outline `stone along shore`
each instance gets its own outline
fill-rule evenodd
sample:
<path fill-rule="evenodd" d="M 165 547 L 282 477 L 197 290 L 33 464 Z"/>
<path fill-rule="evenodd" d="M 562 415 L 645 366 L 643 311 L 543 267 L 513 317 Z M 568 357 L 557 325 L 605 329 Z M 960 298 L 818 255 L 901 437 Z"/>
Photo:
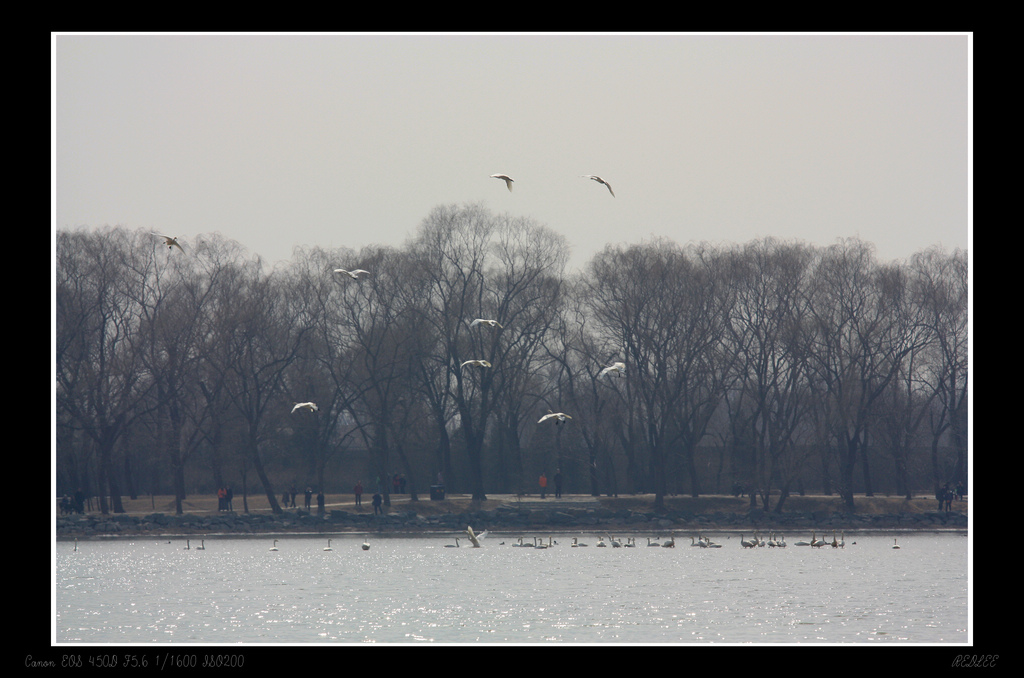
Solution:
<path fill-rule="evenodd" d="M 293 508 L 277 514 L 268 511 L 167 514 L 88 514 L 57 516 L 56 535 L 59 540 L 108 537 L 234 535 L 245 536 L 354 533 L 438 534 L 463 531 L 470 524 L 478 531 L 487 530 L 500 533 L 564 532 L 620 533 L 625 531 L 685 535 L 716 531 L 756 530 L 765 533 L 775 531 L 790 535 L 837 530 L 854 531 L 889 530 L 968 530 L 968 513 L 956 511 L 934 511 L 887 513 L 845 513 L 831 510 L 797 511 L 776 514 L 757 509 L 700 513 L 669 508 L 663 512 L 603 506 L 600 501 L 566 501 L 552 499 L 498 503 L 494 508 L 452 507 L 445 513 L 418 513 L 414 502 L 391 506 L 383 515 L 368 511 L 329 509 L 322 513 Z"/>

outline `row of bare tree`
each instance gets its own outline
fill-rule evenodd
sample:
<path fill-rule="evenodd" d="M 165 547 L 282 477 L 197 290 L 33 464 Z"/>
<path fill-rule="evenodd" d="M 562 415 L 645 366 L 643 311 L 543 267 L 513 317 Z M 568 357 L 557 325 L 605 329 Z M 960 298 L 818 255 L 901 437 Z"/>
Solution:
<path fill-rule="evenodd" d="M 670 480 L 683 473 L 694 497 L 702 492 L 697 447 L 718 440 L 745 461 L 743 481 L 779 510 L 805 467 L 827 456 L 836 471 L 836 488 L 852 510 L 854 477 L 860 467 L 870 492 L 866 445 L 887 449 L 901 494 L 913 491 L 906 471 L 918 449 L 931 449 L 934 484 L 967 481 L 968 272 L 966 252 L 928 248 L 905 262 L 880 263 L 868 243 L 850 239 L 825 248 L 767 239 L 729 247 L 659 241 L 606 247 L 579 272 L 567 273 L 568 247 L 563 237 L 529 219 L 495 215 L 479 205 L 437 206 L 403 246 L 297 250 L 291 261 L 272 270 L 240 245 L 217 236 L 198 236 L 181 251 L 168 248 L 150 232 L 120 228 L 60 230 L 56 240 L 55 356 L 58 486 L 93 486 L 105 513 L 122 511 L 121 496 L 136 495 L 141 457 L 160 460 L 145 467 L 171 476 L 180 513 L 188 469 L 201 459 L 219 488 L 240 477 L 245 497 L 252 472 L 275 512 L 281 511 L 268 463 L 288 465 L 291 458 L 309 461 L 322 488 L 328 463 L 349 449 L 366 449 L 379 479 L 405 472 L 416 495 L 416 470 L 425 464 L 447 478 L 466 477 L 472 496 L 483 499 L 495 474 L 503 491 L 522 490 L 524 449 L 545 444 L 589 471 L 591 492 L 617 485 L 613 455 L 628 458 L 630 476 L 642 476 L 661 506 Z M 940 447 L 954 449 L 956 464 L 951 476 L 938 460 Z M 548 410 L 570 414 L 566 424 L 537 423 Z M 334 272 L 339 267 L 369 271 L 357 279 Z M 625 372 L 600 373 L 615 361 L 625 363 Z M 317 410 L 292 410 L 298 402 L 316 402 Z M 467 468 L 453 468 L 454 447 Z"/>

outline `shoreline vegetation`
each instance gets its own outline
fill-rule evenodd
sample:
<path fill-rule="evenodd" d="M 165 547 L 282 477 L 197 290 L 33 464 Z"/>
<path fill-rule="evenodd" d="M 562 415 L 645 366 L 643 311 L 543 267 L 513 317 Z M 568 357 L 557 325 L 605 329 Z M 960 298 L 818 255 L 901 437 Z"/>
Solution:
<path fill-rule="evenodd" d="M 287 536 L 371 533 L 376 534 L 446 534 L 465 530 L 467 525 L 497 533 L 522 533 L 541 528 L 546 532 L 588 532 L 631 531 L 683 536 L 715 531 L 753 530 L 787 532 L 794 536 L 805 532 L 919 530 L 968 530 L 968 499 L 951 501 L 950 510 L 939 510 L 937 499 L 856 495 L 852 514 L 838 495 L 787 496 L 782 514 L 764 510 L 759 500 L 753 509 L 747 496 L 707 495 L 696 498 L 679 495 L 664 497 L 664 511 L 655 511 L 654 494 L 608 496 L 572 495 L 555 496 L 492 494 L 484 501 L 473 501 L 469 495 L 452 494 L 441 500 L 422 495 L 415 502 L 407 495 L 392 495 L 382 514 L 375 514 L 370 496 L 364 494 L 358 507 L 352 494 L 326 495 L 322 513 L 315 504 L 306 511 L 301 493 L 296 498 L 297 508 L 288 508 L 274 515 L 264 494 L 233 499 L 233 511 L 218 510 L 217 496 L 193 495 L 182 502 L 182 514 L 176 514 L 174 496 L 147 496 L 134 499 L 122 498 L 123 513 L 100 513 L 96 499 L 84 514 L 61 515 L 58 501 L 56 510 L 56 540 L 102 538 L 223 536 Z M 778 500 L 772 496 L 772 509 Z"/>

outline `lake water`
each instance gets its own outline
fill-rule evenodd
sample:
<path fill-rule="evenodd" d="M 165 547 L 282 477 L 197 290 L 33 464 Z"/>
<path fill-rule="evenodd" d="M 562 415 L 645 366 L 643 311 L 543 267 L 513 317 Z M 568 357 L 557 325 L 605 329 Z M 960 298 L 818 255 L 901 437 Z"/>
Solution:
<path fill-rule="evenodd" d="M 800 535 L 787 535 L 788 548 L 741 548 L 739 535 L 710 535 L 722 548 L 692 548 L 690 537 L 677 537 L 674 549 L 646 547 L 647 535 L 636 535 L 637 548 L 597 548 L 594 534 L 553 535 L 558 544 L 546 549 L 514 547 L 518 535 L 488 535 L 480 548 L 471 548 L 463 537 L 454 549 L 454 537 L 369 537 L 370 550 L 362 550 L 363 535 L 331 536 L 331 551 L 326 537 L 281 537 L 272 552 L 273 539 L 217 537 L 189 540 L 134 539 L 56 543 L 54 553 L 54 641 L 59 644 L 141 644 L 524 643 L 946 644 L 969 643 L 969 539 L 961 533 L 908 533 L 896 535 L 901 548 L 893 550 L 893 534 L 846 535 L 844 548 L 794 546 Z M 589 547 L 571 548 L 573 535 Z"/>

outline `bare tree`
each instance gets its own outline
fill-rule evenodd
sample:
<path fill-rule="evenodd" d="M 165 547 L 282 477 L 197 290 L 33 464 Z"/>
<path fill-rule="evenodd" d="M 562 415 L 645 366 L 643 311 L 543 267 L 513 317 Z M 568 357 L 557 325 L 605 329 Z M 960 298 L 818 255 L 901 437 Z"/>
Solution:
<path fill-rule="evenodd" d="M 969 273 L 967 252 L 959 249 L 947 255 L 943 249 L 935 247 L 916 254 L 911 261 L 914 301 L 922 310 L 925 324 L 931 332 L 933 339 L 922 370 L 923 378 L 936 397 L 938 407 L 931 422 L 932 438 L 932 465 L 936 490 L 947 481 L 967 484 L 969 369 Z M 948 430 L 951 434 L 957 460 L 951 477 L 944 477 L 938 461 L 939 441 Z"/>
<path fill-rule="evenodd" d="M 542 335 L 551 322 L 560 289 L 561 274 L 568 256 L 564 239 L 530 220 L 497 218 L 478 205 L 437 207 L 422 225 L 412 245 L 417 261 L 417 274 L 423 277 L 422 318 L 437 338 L 438 359 L 446 364 L 448 388 L 458 414 L 458 427 L 466 443 L 469 460 L 469 473 L 473 499 L 485 499 L 482 461 L 485 437 L 499 404 L 510 402 L 503 397 L 522 384 L 520 371 L 527 369 L 539 349 Z M 472 326 L 473 319 L 496 320 L 497 326 Z M 471 360 L 487 361 L 479 364 L 463 364 Z"/>
<path fill-rule="evenodd" d="M 403 434 L 403 419 L 408 415 L 413 399 L 411 392 L 411 359 L 416 347 L 414 325 L 415 317 L 410 311 L 401 289 L 407 272 L 403 252 L 390 248 L 369 248 L 358 256 L 359 267 L 371 272 L 357 280 L 343 276 L 338 284 L 344 287 L 339 299 L 341 314 L 339 321 L 347 335 L 352 368 L 348 375 L 351 391 L 354 395 L 351 409 L 368 448 L 372 451 L 377 478 L 377 489 L 382 493 L 385 504 L 390 505 L 389 477 L 395 470 L 395 464 L 391 459 L 392 450 L 401 452 L 404 448 L 391 445 Z M 408 461 L 404 460 L 405 473 L 410 473 Z"/>
<path fill-rule="evenodd" d="M 775 509 L 779 512 L 803 463 L 803 456 L 796 452 L 794 437 L 811 404 L 807 384 L 808 337 L 805 329 L 809 312 L 805 290 L 813 256 L 810 250 L 801 245 L 768 239 L 749 243 L 732 258 L 731 276 L 737 293 L 729 327 L 732 345 L 737 353 L 737 387 L 734 397 L 748 406 L 734 409 L 734 421 L 747 429 L 742 438 L 750 442 L 754 456 L 751 501 L 759 491 L 764 509 L 769 510 L 772 485 L 779 484 L 780 497 Z"/>
<path fill-rule="evenodd" d="M 687 462 L 693 495 L 699 494 L 699 481 L 692 462 L 694 450 L 705 434 L 707 424 L 719 402 L 729 356 L 721 342 L 725 330 L 726 312 L 732 296 L 717 269 L 714 253 L 701 247 L 685 251 L 669 241 L 659 240 L 649 244 L 620 248 L 608 247 L 590 262 L 588 295 L 592 301 L 591 314 L 602 332 L 612 336 L 611 344 L 622 347 L 629 376 L 641 407 L 644 438 L 657 509 L 663 509 L 668 470 L 667 459 L 674 446 L 679 445 Z"/>
<path fill-rule="evenodd" d="M 221 351 L 212 354 L 211 366 L 221 375 L 224 393 L 243 422 L 242 445 L 261 482 L 273 513 L 282 513 L 264 463 L 262 447 L 278 423 L 292 406 L 282 398 L 283 377 L 288 367 L 296 358 L 308 327 L 296 324 L 288 317 L 280 283 L 273 274 L 265 274 L 261 262 L 257 261 L 238 268 L 225 278 L 222 293 L 226 296 L 220 305 L 216 340 L 221 346 Z"/>
<path fill-rule="evenodd" d="M 814 335 L 810 364 L 822 397 L 818 404 L 827 408 L 826 423 L 838 456 L 839 491 L 849 511 L 854 511 L 853 475 L 856 464 L 861 463 L 867 495 L 872 493 L 866 450 L 871 415 L 876 401 L 899 373 L 907 356 L 919 347 L 922 339 L 914 306 L 909 303 L 906 277 L 898 265 L 880 266 L 875 261 L 872 246 L 859 240 L 848 240 L 827 249 L 820 260 L 811 292 Z"/>
<path fill-rule="evenodd" d="M 140 289 L 142 282 L 132 271 L 135 258 L 147 249 L 138 235 L 121 228 L 108 228 L 94 233 L 61 231 L 57 236 L 57 352 L 56 373 L 58 406 L 76 428 L 87 435 L 95 445 L 99 461 L 99 490 L 101 511 L 105 514 L 112 510 L 106 499 L 109 495 L 115 513 L 123 512 L 120 483 L 114 468 L 114 452 L 117 442 L 141 412 L 138 406 L 154 383 L 143 368 L 139 343 Z"/>

